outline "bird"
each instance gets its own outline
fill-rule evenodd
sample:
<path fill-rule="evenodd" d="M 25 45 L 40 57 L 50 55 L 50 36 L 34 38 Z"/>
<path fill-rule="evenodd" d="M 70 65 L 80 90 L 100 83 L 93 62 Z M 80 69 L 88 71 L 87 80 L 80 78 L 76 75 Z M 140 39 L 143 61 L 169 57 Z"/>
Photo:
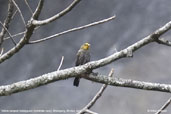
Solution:
<path fill-rule="evenodd" d="M 90 44 L 89 43 L 85 43 L 82 45 L 81 46 L 77 53 L 76 58 L 75 66 L 77 66 L 85 64 L 90 61 L 90 51 L 89 53 Z M 75 77 L 73 84 L 74 86 L 78 87 L 79 85 L 80 77 Z"/>

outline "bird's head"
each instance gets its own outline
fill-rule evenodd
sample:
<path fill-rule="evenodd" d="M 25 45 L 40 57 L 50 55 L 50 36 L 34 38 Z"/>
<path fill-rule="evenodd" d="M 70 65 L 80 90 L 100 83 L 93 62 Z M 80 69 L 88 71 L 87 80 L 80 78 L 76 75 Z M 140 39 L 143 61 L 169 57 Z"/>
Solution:
<path fill-rule="evenodd" d="M 90 44 L 88 43 L 84 43 L 81 47 L 81 49 L 86 50 L 88 50 L 90 48 Z"/>

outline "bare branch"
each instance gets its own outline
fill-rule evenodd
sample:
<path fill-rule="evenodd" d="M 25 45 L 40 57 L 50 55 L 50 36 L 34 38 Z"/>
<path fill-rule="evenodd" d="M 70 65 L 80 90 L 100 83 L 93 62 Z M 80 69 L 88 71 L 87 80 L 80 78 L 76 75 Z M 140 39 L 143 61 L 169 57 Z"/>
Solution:
<path fill-rule="evenodd" d="M 31 37 L 36 26 L 35 26 L 30 22 L 32 19 L 33 18 L 37 19 L 39 16 L 41 10 L 43 6 L 43 0 L 40 0 L 40 1 L 37 8 L 36 9 L 36 10 L 33 14 L 33 16 L 28 23 L 26 28 L 26 32 L 22 38 L 21 39 L 16 46 L 11 49 L 0 57 L 0 63 L 1 63 L 11 57 L 16 53 L 22 48 L 23 48 L 25 44 L 27 44 L 30 38 Z"/>
<path fill-rule="evenodd" d="M 81 111 L 76 114 L 82 114 L 88 109 L 90 109 L 101 96 L 106 88 L 107 88 L 107 84 L 103 84 L 103 85 L 99 91 L 94 97 L 84 108 L 80 110 Z M 111 70 L 108 77 L 111 78 L 114 72 L 114 69 L 111 69 Z"/>
<path fill-rule="evenodd" d="M 156 30 L 155 32 L 139 41 L 124 49 L 109 56 L 100 60 L 89 63 L 90 64 L 89 69 L 91 65 L 92 70 L 93 69 L 101 67 L 111 63 L 112 62 L 125 57 L 129 57 L 129 53 L 132 53 L 133 55 L 133 52 L 146 45 L 152 42 L 156 42 L 157 37 L 158 38 L 166 32 L 171 29 L 171 21 L 169 22 L 162 27 Z"/>
<path fill-rule="evenodd" d="M 86 108 L 89 109 L 94 105 L 96 101 L 100 98 L 107 86 L 107 84 L 103 84 L 103 85 L 99 91 L 91 101 L 87 104 Z M 108 76 L 109 78 L 109 79 L 113 76 L 114 70 L 115 69 L 111 69 L 111 70 Z"/>
<path fill-rule="evenodd" d="M 29 44 L 33 44 L 42 42 L 48 40 L 49 40 L 56 37 L 66 34 L 72 32 L 84 29 L 90 27 L 100 24 L 107 22 L 115 18 L 115 16 L 113 16 L 102 20 L 91 23 L 86 25 L 74 28 L 68 30 L 55 34 L 48 37 L 43 38 L 39 40 L 33 41 L 29 41 Z"/>
<path fill-rule="evenodd" d="M 33 19 L 38 19 L 39 16 L 43 7 L 44 1 L 45 0 L 40 0 L 36 9 L 34 13 L 33 14 Z M 31 21 L 33 21 L 32 19 Z M 32 23 L 33 25 L 33 22 Z"/>
<path fill-rule="evenodd" d="M 23 81 L 9 85 L 3 86 L 0 87 L 0 95 L 2 96 L 7 95 L 18 92 L 34 88 L 50 83 L 55 81 L 73 77 L 80 75 L 87 72 L 88 70 L 92 69 L 92 70 L 103 66 L 111 63 L 112 62 L 127 56 L 128 50 L 133 52 L 146 45 L 150 43 L 151 42 L 155 42 L 155 38 L 157 38 L 163 34 L 171 28 L 171 22 L 169 22 L 157 30 L 152 34 L 139 41 L 125 49 L 115 53 L 109 56 L 99 60 L 90 62 L 86 64 L 79 66 L 66 69 L 57 71 L 51 73 L 45 74 L 36 78 L 31 79 L 29 80 Z M 152 83 L 139 81 L 132 80 L 116 79 L 118 78 L 112 79 L 107 78 L 104 76 L 97 76 L 89 75 L 89 77 L 83 77 L 96 82 L 97 82 L 114 86 L 127 87 L 139 89 L 150 90 L 166 92 L 171 92 L 171 85 L 167 84 Z M 13 48 L 12 51 L 8 52 L 0 57 L 0 62 L 2 62 L 6 59 L 9 58 L 9 55 L 14 53 L 12 52 L 15 52 L 19 50 L 17 49 L 22 47 L 17 44 L 17 48 Z M 24 38 L 30 36 L 30 32 L 26 32 L 26 34 L 24 37 Z M 33 32 L 32 30 L 33 26 L 26 31 L 31 31 L 31 33 Z M 21 43 L 21 41 L 20 41 L 19 45 L 24 45 L 22 44 L 26 42 Z"/>
<path fill-rule="evenodd" d="M 57 71 L 59 71 L 63 63 L 64 57 L 65 56 L 62 56 L 59 67 L 58 67 Z"/>
<path fill-rule="evenodd" d="M 87 109 L 87 110 L 84 111 L 90 114 L 98 114 L 98 113 L 91 111 Z"/>
<path fill-rule="evenodd" d="M 34 29 L 31 25 L 28 29 L 27 27 L 27 31 L 23 37 L 18 43 L 18 44 L 7 52 L 3 54 L 0 58 L 0 63 L 1 63 L 11 57 L 16 53 L 22 48 L 23 48 L 24 45 L 27 44 L 27 43 L 31 36 Z"/>
<path fill-rule="evenodd" d="M 12 35 L 12 37 L 14 37 L 25 34 L 27 32 L 25 31 Z M 4 40 L 7 40 L 11 37 L 5 37 Z M 33 30 L 36 30 L 41 27 L 37 27 Z M 35 32 L 36 31 L 32 32 L 35 33 Z"/>
<path fill-rule="evenodd" d="M 1 48 L 1 51 L 0 56 L 3 54 L 4 48 Z"/>
<path fill-rule="evenodd" d="M 13 4 L 11 0 L 9 0 L 8 9 L 8 13 L 6 19 L 5 19 L 4 24 L 2 24 L 3 26 L 2 30 L 0 34 L 0 46 L 1 46 L 4 40 L 4 37 L 6 33 L 7 28 L 8 30 L 9 26 L 9 25 L 12 19 L 13 12 L 14 8 Z M 4 29 L 6 28 L 6 30 Z"/>
<path fill-rule="evenodd" d="M 13 19 L 18 11 L 17 9 L 13 14 L 11 18 L 12 19 Z"/>
<path fill-rule="evenodd" d="M 167 46 L 171 46 L 171 41 L 165 40 L 164 38 L 160 38 L 156 40 L 157 43 L 162 44 Z"/>
<path fill-rule="evenodd" d="M 27 6 L 28 7 L 30 12 L 31 12 L 32 15 L 33 13 L 33 12 L 28 2 L 26 1 L 28 0 L 25 0 L 25 2 Z"/>
<path fill-rule="evenodd" d="M 81 0 L 74 0 L 68 7 L 59 13 L 55 15 L 54 16 L 44 20 L 38 21 L 40 20 L 33 20 L 33 22 L 32 23 L 37 26 L 44 25 L 56 20 L 57 19 L 61 17 L 73 9 Z"/>
<path fill-rule="evenodd" d="M 9 35 L 11 39 L 14 44 L 15 46 L 16 44 L 16 43 L 14 39 L 13 39 L 11 34 L 8 30 L 3 24 L 0 20 L 0 23 L 5 30 Z"/>
<path fill-rule="evenodd" d="M 26 31 L 25 31 L 18 33 L 11 36 L 12 38 L 17 36 L 22 35 L 26 33 Z M 5 37 L 4 40 L 6 40 L 10 39 L 10 37 Z"/>
<path fill-rule="evenodd" d="M 159 114 L 163 111 L 170 105 L 171 101 L 171 96 L 166 102 L 155 114 Z"/>
<path fill-rule="evenodd" d="M 26 23 L 22 13 L 20 9 L 15 1 L 16 0 L 12 0 L 13 3 L 17 9 L 19 13 L 24 24 L 26 27 Z"/>
<path fill-rule="evenodd" d="M 63 80 L 74 77 L 78 75 L 82 74 L 86 72 L 85 68 L 88 66 L 86 64 L 81 66 L 66 69 L 62 70 L 56 71 L 39 76 L 38 77 L 23 81 L 22 81 L 8 85 L 0 86 L 0 96 L 6 96 L 15 93 L 31 89 L 47 84 L 54 82 L 54 81 Z M 139 89 L 146 90 L 150 90 L 163 92 L 167 92 L 171 93 L 171 85 L 169 84 L 163 84 L 146 82 L 133 80 L 128 79 L 114 78 L 110 79 L 106 76 L 102 75 L 88 75 L 90 76 L 85 79 L 88 79 L 95 82 L 111 85 L 111 86 L 126 87 Z"/>
<path fill-rule="evenodd" d="M 167 84 L 153 83 L 149 82 L 139 81 L 129 79 L 125 79 L 117 78 L 110 79 L 102 75 L 100 75 L 96 76 L 92 74 L 93 75 L 89 75 L 89 77 L 83 77 L 85 78 L 92 81 L 100 83 L 114 86 L 125 87 L 138 89 L 147 90 L 160 91 L 165 92 L 169 92 L 170 94 L 171 90 L 171 85 Z"/>

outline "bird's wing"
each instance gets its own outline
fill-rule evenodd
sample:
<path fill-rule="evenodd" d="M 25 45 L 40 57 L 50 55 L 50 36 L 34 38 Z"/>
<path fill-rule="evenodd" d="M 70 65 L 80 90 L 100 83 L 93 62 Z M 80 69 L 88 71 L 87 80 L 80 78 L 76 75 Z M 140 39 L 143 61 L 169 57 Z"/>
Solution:
<path fill-rule="evenodd" d="M 78 66 L 83 64 L 84 60 L 84 55 L 82 51 L 83 50 L 79 50 L 77 54 L 76 63 L 75 65 Z"/>
<path fill-rule="evenodd" d="M 77 54 L 76 62 L 76 66 L 82 65 L 90 61 L 90 54 L 88 50 L 84 51 L 86 50 L 79 50 Z"/>

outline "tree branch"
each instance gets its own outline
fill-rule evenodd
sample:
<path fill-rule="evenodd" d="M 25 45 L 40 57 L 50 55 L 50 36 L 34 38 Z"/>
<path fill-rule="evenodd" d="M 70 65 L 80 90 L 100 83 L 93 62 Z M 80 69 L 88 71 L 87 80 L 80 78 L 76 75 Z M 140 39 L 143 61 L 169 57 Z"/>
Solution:
<path fill-rule="evenodd" d="M 125 49 L 115 53 L 105 58 L 95 61 L 90 62 L 86 64 L 79 66 L 57 71 L 51 73 L 45 74 L 36 78 L 31 79 L 29 80 L 23 81 L 9 85 L 3 86 L 0 87 L 0 96 L 7 95 L 18 92 L 34 88 L 50 83 L 55 81 L 73 77 L 81 74 L 85 73 L 91 69 L 92 70 L 103 66 L 109 64 L 114 61 L 115 61 L 124 57 L 127 57 L 128 53 L 133 52 L 151 42 L 157 41 L 155 39 L 162 35 L 163 34 L 170 29 L 171 29 L 171 22 L 169 22 L 162 27 L 160 28 L 150 35 L 132 45 Z M 146 82 L 136 81 L 132 80 L 114 79 L 110 79 L 106 78 L 103 76 L 94 76 L 90 75 L 87 79 L 101 83 L 102 83 L 114 86 L 127 87 L 140 89 L 151 90 L 167 92 L 171 92 L 171 85 L 167 84 L 152 83 Z M 8 55 L 2 55 L 0 58 L 0 62 L 4 61 L 4 59 L 9 58 Z M 31 34 L 26 34 L 25 36 L 26 38 Z M 15 48 L 13 48 L 12 53 L 17 49 Z M 29 30 L 32 32 L 34 31 Z M 15 47 L 18 47 L 18 43 L 17 46 Z M 33 28 L 28 28 L 31 29 Z"/>
<path fill-rule="evenodd" d="M 0 23 L 4 29 L 8 34 L 10 37 L 10 38 L 14 44 L 15 46 L 16 44 L 16 43 L 14 39 L 13 39 L 11 34 L 8 30 L 3 24 L 0 20 Z"/>
<path fill-rule="evenodd" d="M 4 54 L 0 56 L 0 63 L 1 63 L 7 59 L 11 57 L 16 53 L 23 47 L 24 47 L 25 44 L 27 44 L 30 38 L 31 37 L 36 26 L 35 26 L 30 22 L 32 22 L 31 20 L 33 19 L 37 19 L 39 15 L 43 5 L 43 0 L 40 0 L 40 1 L 37 8 L 36 9 L 36 10 L 33 14 L 32 18 L 31 18 L 27 25 L 26 30 L 26 32 L 17 45 Z"/>
<path fill-rule="evenodd" d="M 84 114 L 84 113 L 86 110 L 91 108 L 101 96 L 106 88 L 107 88 L 107 84 L 103 84 L 103 85 L 96 95 L 94 97 L 84 108 L 80 110 L 77 114 Z M 108 76 L 110 78 L 111 78 L 114 72 L 114 68 L 113 70 L 112 68 Z"/>
<path fill-rule="evenodd" d="M 171 46 L 171 41 L 166 40 L 163 38 L 158 38 L 160 39 L 156 40 L 157 43 L 162 44 L 167 46 Z"/>
<path fill-rule="evenodd" d="M 25 0 L 25 2 L 27 6 L 28 7 L 31 14 L 33 14 L 33 12 L 28 2 L 26 1 L 28 0 Z"/>
<path fill-rule="evenodd" d="M 0 34 L 0 46 L 1 46 L 4 40 L 4 37 L 7 31 L 6 32 L 5 28 L 8 29 L 9 27 L 10 22 L 11 22 L 14 8 L 13 4 L 11 0 L 9 0 L 8 9 L 8 13 L 6 19 L 5 19 L 4 24 L 2 24 L 3 26 L 2 30 Z"/>
<path fill-rule="evenodd" d="M 11 36 L 12 37 L 14 37 L 25 34 L 27 32 L 25 31 L 18 33 Z M 5 37 L 4 40 L 7 40 L 11 37 Z M 37 30 L 39 27 L 37 27 L 33 30 Z M 32 32 L 34 33 L 36 31 Z"/>
<path fill-rule="evenodd" d="M 26 31 L 25 31 L 18 33 L 11 36 L 12 38 L 17 36 L 22 35 L 26 33 Z M 11 37 L 5 37 L 4 40 L 7 40 Z"/>
<path fill-rule="evenodd" d="M 163 111 L 170 105 L 171 101 L 171 96 L 166 102 L 155 114 L 159 114 Z"/>
<path fill-rule="evenodd" d="M 57 70 L 58 71 L 59 71 L 63 63 L 64 57 L 65 56 L 62 56 L 59 66 Z"/>
<path fill-rule="evenodd" d="M 33 24 L 37 26 L 44 25 L 56 20 L 57 19 L 61 17 L 73 9 L 81 0 L 74 0 L 68 7 L 59 13 L 47 19 L 39 21 L 40 20 L 33 20 Z"/>
<path fill-rule="evenodd" d="M 109 18 L 94 22 L 86 25 L 74 28 L 68 30 L 55 34 L 48 37 L 43 38 L 39 40 L 33 41 L 29 41 L 29 44 L 33 44 L 42 42 L 48 40 L 49 40 L 56 37 L 66 34 L 72 32 L 84 29 L 90 27 L 100 24 L 107 22 L 115 18 L 115 16 L 111 16 L 113 17 L 109 17 Z"/>
<path fill-rule="evenodd" d="M 13 0 L 12 1 L 13 3 L 17 9 L 19 13 L 24 24 L 26 27 L 26 23 L 22 13 L 16 2 Z"/>
<path fill-rule="evenodd" d="M 34 13 L 33 12 L 33 17 L 31 18 L 35 19 L 38 19 L 39 16 L 43 7 L 44 1 L 45 0 L 40 0 L 36 9 Z M 34 26 L 33 21 L 33 20 L 31 20 L 31 22 Z"/>
<path fill-rule="evenodd" d="M 87 110 L 84 111 L 87 112 L 89 114 L 98 114 L 98 113 L 91 111 L 87 109 Z"/>
<path fill-rule="evenodd" d="M 167 92 L 171 93 L 171 85 L 169 84 L 152 83 L 150 82 L 138 81 L 129 79 L 125 79 L 117 78 L 110 79 L 105 76 L 101 75 L 95 76 L 96 75 L 91 75 L 88 77 L 83 77 L 85 78 L 92 81 L 100 83 L 110 85 L 112 86 L 125 87 L 139 89 L 148 90 L 159 91 L 163 92 Z"/>
<path fill-rule="evenodd" d="M 89 68 L 92 69 L 98 68 L 106 65 L 112 62 L 125 57 L 129 57 L 133 55 L 130 55 L 130 53 L 133 54 L 133 52 L 146 45 L 152 42 L 156 42 L 156 38 L 157 39 L 166 32 L 171 29 L 171 21 L 169 22 L 162 27 L 156 30 L 155 32 L 139 41 L 124 49 L 109 56 L 100 60 L 89 63 L 90 64 Z"/>
<path fill-rule="evenodd" d="M 27 90 L 31 89 L 47 84 L 60 80 L 63 80 L 74 77 L 83 73 L 84 71 L 85 73 L 85 65 L 83 65 L 81 66 L 75 67 L 62 70 L 56 71 L 33 78 L 28 80 L 22 81 L 8 85 L 0 86 L 0 96 L 4 96 L 11 95 L 11 94 Z M 113 86 L 124 87 L 134 88 L 136 89 L 151 90 L 156 91 L 167 92 L 171 93 L 171 85 L 169 84 L 164 84 L 145 82 L 139 81 L 127 79 L 115 78 L 110 79 L 106 76 L 102 75 L 98 75 L 98 76 L 92 74 L 88 76 L 90 77 L 86 77 L 86 79 L 96 82 Z"/>
<path fill-rule="evenodd" d="M 106 88 L 107 88 L 107 84 L 103 84 L 103 85 L 99 91 L 92 100 L 92 102 L 91 100 L 87 106 L 86 105 L 87 109 L 90 109 L 101 96 Z M 111 70 L 108 76 L 109 79 L 113 79 L 112 78 L 114 72 L 114 69 L 111 69 Z"/>
<path fill-rule="evenodd" d="M 0 56 L 3 54 L 4 48 L 1 48 Z"/>

